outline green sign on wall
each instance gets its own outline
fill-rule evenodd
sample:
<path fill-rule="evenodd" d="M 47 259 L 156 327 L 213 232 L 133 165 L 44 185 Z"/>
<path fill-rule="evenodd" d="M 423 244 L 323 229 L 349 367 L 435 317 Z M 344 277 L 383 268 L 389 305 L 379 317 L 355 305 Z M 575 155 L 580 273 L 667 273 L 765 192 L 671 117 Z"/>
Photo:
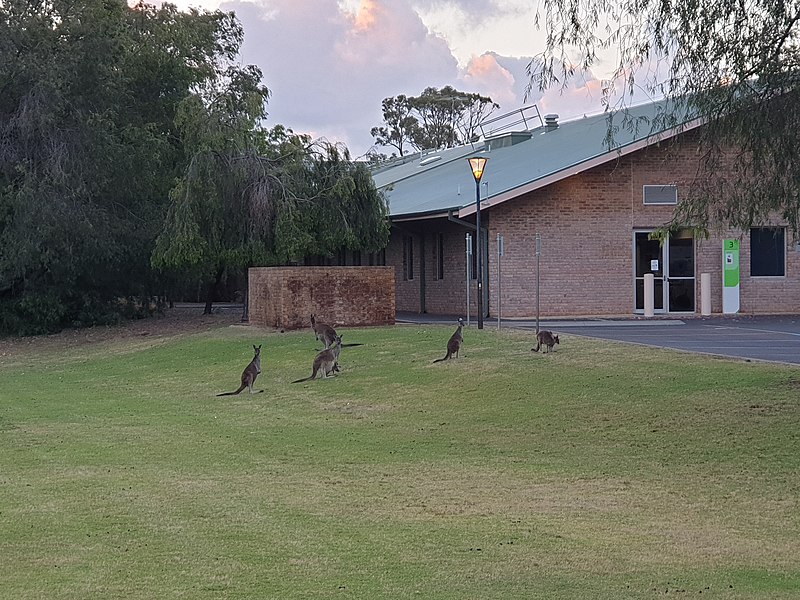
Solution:
<path fill-rule="evenodd" d="M 724 240 L 724 262 L 723 266 L 724 280 L 725 287 L 733 287 L 739 285 L 740 281 L 739 256 L 739 240 Z"/>
<path fill-rule="evenodd" d="M 739 295 L 740 273 L 739 250 L 740 244 L 739 240 L 733 239 L 725 239 L 723 242 L 723 263 L 722 267 L 723 277 L 723 313 L 729 314 L 739 312 Z"/>

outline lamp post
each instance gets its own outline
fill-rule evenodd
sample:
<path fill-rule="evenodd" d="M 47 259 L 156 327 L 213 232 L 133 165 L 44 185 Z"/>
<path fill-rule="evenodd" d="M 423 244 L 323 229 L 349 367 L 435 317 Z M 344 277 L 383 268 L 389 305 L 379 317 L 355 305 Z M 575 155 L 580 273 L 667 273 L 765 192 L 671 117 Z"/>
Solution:
<path fill-rule="evenodd" d="M 484 157 L 473 157 L 468 159 L 472 173 L 476 183 L 476 240 L 477 266 L 476 271 L 478 296 L 477 300 L 478 314 L 478 329 L 483 329 L 483 292 L 482 285 L 483 281 L 482 262 L 482 241 L 480 215 L 480 182 L 488 159 Z"/>

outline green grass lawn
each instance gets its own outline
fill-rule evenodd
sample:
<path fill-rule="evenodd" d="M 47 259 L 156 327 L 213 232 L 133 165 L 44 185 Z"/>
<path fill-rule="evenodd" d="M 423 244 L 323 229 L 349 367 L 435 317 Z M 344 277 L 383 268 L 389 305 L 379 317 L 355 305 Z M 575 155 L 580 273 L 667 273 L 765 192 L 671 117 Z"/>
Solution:
<path fill-rule="evenodd" d="M 533 354 L 530 333 L 467 329 L 460 359 L 438 363 L 454 326 L 344 329 L 344 341 L 365 344 L 342 350 L 340 376 L 293 385 L 289 382 L 309 374 L 317 345 L 310 330 L 281 334 L 248 327 L 226 327 L 198 334 L 108 341 L 67 351 L 44 350 L 4 359 L 0 366 L 0 597 L 13 599 L 100 598 L 486 598 L 609 599 L 670 597 L 721 598 L 798 598 L 800 584 L 800 368 L 732 361 L 565 336 L 554 354 Z M 240 373 L 262 342 L 263 372 L 255 385 L 263 394 L 215 397 L 238 387 Z"/>

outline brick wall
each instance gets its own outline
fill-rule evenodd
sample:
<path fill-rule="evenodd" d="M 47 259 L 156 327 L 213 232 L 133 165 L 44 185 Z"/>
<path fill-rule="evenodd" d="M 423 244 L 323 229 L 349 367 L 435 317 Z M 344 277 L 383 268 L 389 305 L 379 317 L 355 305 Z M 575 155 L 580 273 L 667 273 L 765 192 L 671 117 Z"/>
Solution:
<path fill-rule="evenodd" d="M 249 269 L 249 318 L 251 323 L 262 326 L 289 329 L 295 329 L 310 326 L 310 316 L 313 312 L 320 321 L 348 326 L 385 325 L 395 323 L 395 286 L 394 269 L 390 267 L 260 267 Z"/>
<path fill-rule="evenodd" d="M 542 235 L 543 250 L 540 262 L 541 316 L 622 315 L 634 314 L 634 231 L 655 229 L 671 220 L 674 206 L 644 206 L 642 196 L 643 185 L 676 184 L 680 196 L 697 172 L 699 161 L 693 133 L 683 134 L 681 146 L 658 144 L 494 207 L 484 204 L 482 219 L 489 231 L 488 266 L 489 312 L 497 315 L 497 232 L 505 236 L 505 255 L 502 260 L 502 315 L 509 317 L 529 317 L 536 314 L 536 261 L 533 242 L 536 232 Z M 729 231 L 713 232 L 711 239 L 695 239 L 695 312 L 700 313 L 700 273 L 711 273 L 712 312 L 721 312 L 722 241 L 725 237 L 741 239 L 741 313 L 800 313 L 800 257 L 787 229 L 786 277 L 750 277 L 749 232 Z M 426 267 L 426 312 L 461 315 L 465 305 L 464 240 L 465 228 L 454 226 L 445 219 L 416 225 L 415 241 L 425 238 L 426 260 L 433 261 L 433 232 L 438 229 L 447 230 L 447 270 L 444 281 L 434 282 L 432 266 Z M 419 279 L 404 282 L 402 269 L 397 271 L 397 309 L 419 311 Z M 386 264 L 402 265 L 402 244 L 398 251 L 397 232 L 393 231 Z M 475 306 L 474 281 L 470 299 Z M 422 255 L 415 249 L 415 262 Z M 784 224 L 778 219 L 771 224 Z"/>

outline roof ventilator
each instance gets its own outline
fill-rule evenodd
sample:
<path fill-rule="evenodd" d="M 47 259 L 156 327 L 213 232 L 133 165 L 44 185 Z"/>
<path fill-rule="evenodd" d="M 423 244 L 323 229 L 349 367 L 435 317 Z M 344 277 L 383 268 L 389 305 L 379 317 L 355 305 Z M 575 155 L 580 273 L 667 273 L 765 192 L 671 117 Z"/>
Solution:
<path fill-rule="evenodd" d="M 545 126 L 545 130 L 550 131 L 555 129 L 559 127 L 558 121 L 559 115 L 554 113 L 544 115 Z"/>

